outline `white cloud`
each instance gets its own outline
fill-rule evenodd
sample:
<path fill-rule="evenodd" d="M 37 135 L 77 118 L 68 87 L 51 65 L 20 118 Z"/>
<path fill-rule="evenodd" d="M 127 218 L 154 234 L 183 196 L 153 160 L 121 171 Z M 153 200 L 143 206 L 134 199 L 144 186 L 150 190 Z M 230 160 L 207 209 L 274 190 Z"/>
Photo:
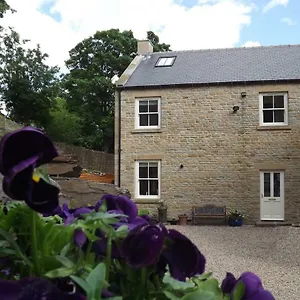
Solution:
<path fill-rule="evenodd" d="M 263 11 L 264 13 L 268 12 L 268 11 L 277 6 L 287 6 L 287 5 L 289 1 L 290 0 L 271 0 L 264 6 Z"/>
<path fill-rule="evenodd" d="M 258 42 L 256 41 L 255 41 L 248 41 L 241 46 L 243 47 L 257 47 L 262 45 Z"/>
<path fill-rule="evenodd" d="M 295 26 L 297 24 L 295 20 L 294 22 L 291 18 L 287 17 L 285 17 L 281 19 L 281 22 L 286 24 L 290 26 Z"/>
<path fill-rule="evenodd" d="M 253 6 L 246 4 L 244 0 L 199 0 L 199 3 L 191 8 L 184 7 L 180 1 L 170 0 L 88 0 L 84 1 L 74 0 L 29 0 L 25 1 L 15 0 L 8 0 L 9 4 L 18 11 L 14 14 L 5 16 L 2 22 L 15 27 L 22 37 L 31 39 L 34 44 L 39 43 L 44 51 L 50 55 L 49 64 L 63 66 L 65 61 L 68 57 L 68 51 L 83 39 L 92 35 L 98 30 L 106 30 L 112 28 L 118 28 L 122 30 L 132 29 L 136 38 L 145 38 L 146 30 L 152 30 L 158 34 L 162 42 L 169 43 L 173 50 L 232 47 L 238 44 L 242 27 L 249 25 L 251 21 L 251 14 Z M 40 12 L 39 7 L 46 3 L 53 3 L 50 13 L 59 13 L 62 21 L 58 22 L 51 17 Z"/>

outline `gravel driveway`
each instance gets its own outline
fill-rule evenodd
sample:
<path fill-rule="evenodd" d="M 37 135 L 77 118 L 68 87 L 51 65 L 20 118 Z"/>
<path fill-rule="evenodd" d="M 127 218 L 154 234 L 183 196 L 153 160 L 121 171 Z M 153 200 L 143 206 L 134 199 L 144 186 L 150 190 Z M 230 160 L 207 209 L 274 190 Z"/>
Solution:
<path fill-rule="evenodd" d="M 167 226 L 178 230 L 186 235 L 196 244 L 207 259 L 207 264 L 206 271 L 212 271 L 214 277 L 221 280 L 225 277 L 226 271 L 232 272 L 235 276 L 239 276 L 243 271 L 251 271 L 259 275 L 262 279 L 264 287 L 270 290 L 277 300 L 299 300 L 300 294 L 300 228 L 292 227 L 266 227 L 244 226 L 240 227 L 206 226 Z"/>

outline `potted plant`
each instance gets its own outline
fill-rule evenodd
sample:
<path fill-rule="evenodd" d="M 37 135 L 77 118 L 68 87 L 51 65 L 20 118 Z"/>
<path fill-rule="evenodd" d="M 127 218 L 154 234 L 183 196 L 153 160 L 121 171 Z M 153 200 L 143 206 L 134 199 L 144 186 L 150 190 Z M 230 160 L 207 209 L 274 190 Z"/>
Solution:
<path fill-rule="evenodd" d="M 173 217 L 171 221 L 171 225 L 176 225 L 177 224 L 177 220 Z"/>
<path fill-rule="evenodd" d="M 167 221 L 167 205 L 164 200 L 160 200 L 158 204 L 158 221 L 161 223 L 166 223 Z"/>
<path fill-rule="evenodd" d="M 187 215 L 186 214 L 182 214 L 178 216 L 179 218 L 179 225 L 186 226 L 187 224 Z"/>
<path fill-rule="evenodd" d="M 227 213 L 227 218 L 229 226 L 238 227 L 238 226 L 242 226 L 243 222 L 244 216 L 240 211 L 236 210 L 232 210 Z"/>

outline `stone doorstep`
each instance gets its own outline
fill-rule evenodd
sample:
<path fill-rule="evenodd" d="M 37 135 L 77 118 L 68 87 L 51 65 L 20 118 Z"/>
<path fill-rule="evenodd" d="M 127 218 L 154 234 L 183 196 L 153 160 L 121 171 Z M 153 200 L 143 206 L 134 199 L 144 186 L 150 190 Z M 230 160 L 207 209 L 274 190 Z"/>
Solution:
<path fill-rule="evenodd" d="M 268 227 L 285 226 L 291 226 L 292 224 L 291 222 L 279 221 L 257 221 L 255 224 L 255 226 L 262 227 Z"/>

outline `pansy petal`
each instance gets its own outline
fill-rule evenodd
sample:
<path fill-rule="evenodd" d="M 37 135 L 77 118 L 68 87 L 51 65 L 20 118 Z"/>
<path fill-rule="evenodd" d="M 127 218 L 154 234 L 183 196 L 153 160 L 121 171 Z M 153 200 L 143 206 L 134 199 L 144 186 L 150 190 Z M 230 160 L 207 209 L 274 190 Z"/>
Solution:
<path fill-rule="evenodd" d="M 263 289 L 262 283 L 260 278 L 255 274 L 251 272 L 244 272 L 240 277 L 238 280 L 243 282 L 245 286 L 245 298 L 251 297 L 256 294 L 259 290 Z"/>
<path fill-rule="evenodd" d="M 87 238 L 84 232 L 80 229 L 76 229 L 74 232 L 73 238 L 74 242 L 78 247 L 82 248 L 85 243 L 86 243 L 87 239 Z"/>
<path fill-rule="evenodd" d="M 73 214 L 75 217 L 78 217 L 82 215 L 83 214 L 87 214 L 92 212 L 92 210 L 88 208 L 84 207 L 83 207 L 76 209 Z"/>
<path fill-rule="evenodd" d="M 120 227 L 120 225 L 125 225 L 127 226 L 129 230 L 133 230 L 134 228 L 139 227 L 143 225 L 149 225 L 149 224 L 146 219 L 145 219 L 141 217 L 137 217 L 134 219 L 129 223 L 125 222 L 124 223 L 120 222 L 116 224 Z"/>
<path fill-rule="evenodd" d="M 164 256 L 169 266 L 171 275 L 174 278 L 178 280 L 183 281 L 195 275 L 202 274 L 205 269 L 205 265 L 206 261 L 205 258 L 195 245 L 185 236 L 179 232 L 175 230 L 171 229 L 168 234 L 168 241 L 162 255 Z"/>
<path fill-rule="evenodd" d="M 32 279 L 25 279 L 18 281 L 23 287 L 19 295 L 16 299 L 21 300 L 41 300 L 39 299 L 48 300 L 84 300 L 85 298 L 84 296 L 78 293 L 68 293 L 61 290 L 49 280 L 40 278 L 36 278 Z"/>
<path fill-rule="evenodd" d="M 40 213 L 45 213 L 51 211 L 53 211 L 59 204 L 59 188 L 53 185 L 46 182 L 42 179 L 40 179 L 38 183 L 32 180 L 30 187 L 28 190 L 27 198 L 25 200 L 26 204 L 34 210 Z"/>
<path fill-rule="evenodd" d="M 237 280 L 232 273 L 227 272 L 226 275 L 225 279 L 222 281 L 221 288 L 224 294 L 230 294 L 232 291 L 237 282 Z"/>
<path fill-rule="evenodd" d="M 152 225 L 147 225 L 138 227 L 133 230 L 131 230 L 125 239 L 122 244 L 121 250 L 122 256 L 124 256 L 129 265 L 133 267 L 138 268 L 149 266 L 157 262 L 163 246 L 165 236 L 162 230 L 158 226 Z"/>
<path fill-rule="evenodd" d="M 106 194 L 105 196 L 104 194 L 100 201 L 96 204 L 95 208 L 96 212 L 105 200 L 107 208 L 108 211 L 113 210 L 119 210 L 123 212 L 123 214 L 127 215 L 128 217 L 128 221 L 130 222 L 137 217 L 138 209 L 136 204 L 133 200 L 126 196 L 121 195 L 117 196 Z"/>
<path fill-rule="evenodd" d="M 29 185 L 32 180 L 32 175 L 38 159 L 38 155 L 27 159 L 23 161 L 16 165 L 12 168 L 10 170 L 4 178 L 3 181 L 3 191 L 11 198 L 15 200 L 25 200 L 28 192 Z"/>
<path fill-rule="evenodd" d="M 38 155 L 37 167 L 41 165 L 49 162 L 58 155 L 57 151 L 53 143 L 49 137 L 45 135 L 42 131 L 32 127 L 28 126 L 15 131 L 11 132 L 7 134 L 1 139 L 0 146 L 0 171 L 3 175 L 7 175 L 10 169 L 21 162 L 31 157 Z"/>
<path fill-rule="evenodd" d="M 9 300 L 13 300 L 18 299 L 18 297 L 22 289 L 22 287 L 19 283 L 18 281 L 0 280 L 0 291 L 1 299 Z"/>
<path fill-rule="evenodd" d="M 70 215 L 70 216 L 64 219 L 64 225 L 69 225 L 73 223 L 76 219 L 73 215 Z"/>
<path fill-rule="evenodd" d="M 91 251 L 95 253 L 100 256 L 105 256 L 107 252 L 107 243 L 108 241 L 106 237 L 104 232 L 100 230 L 97 230 L 96 233 L 97 237 L 99 237 L 99 239 L 93 243 Z M 112 241 L 112 258 L 117 259 L 121 258 L 121 256 L 119 248 L 115 241 Z"/>
<path fill-rule="evenodd" d="M 245 298 L 245 297 L 242 299 L 247 300 L 275 300 L 275 297 L 267 290 L 262 289 L 260 290 L 255 294 L 250 297 Z"/>

